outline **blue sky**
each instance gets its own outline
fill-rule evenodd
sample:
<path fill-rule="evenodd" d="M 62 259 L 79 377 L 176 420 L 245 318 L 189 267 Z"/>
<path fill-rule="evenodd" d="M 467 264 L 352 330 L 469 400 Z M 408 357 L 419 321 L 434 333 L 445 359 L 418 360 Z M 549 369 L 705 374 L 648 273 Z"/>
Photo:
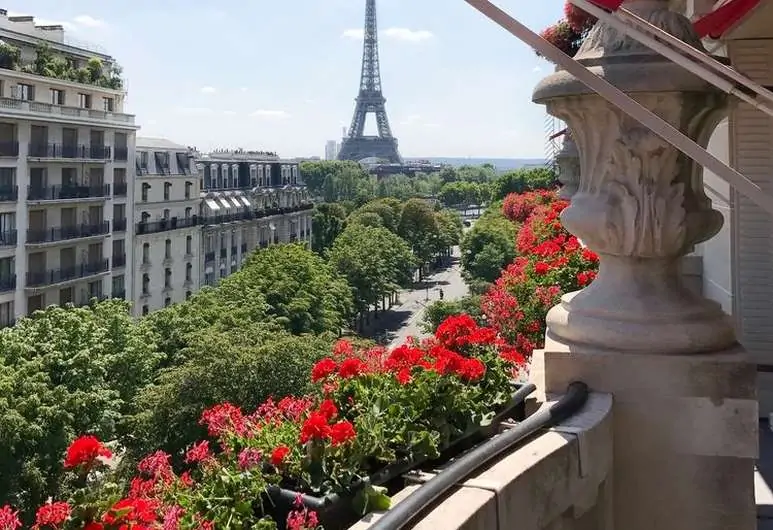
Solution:
<path fill-rule="evenodd" d="M 3 6 L 13 13 L 33 15 L 45 22 L 63 23 L 71 37 L 101 45 L 124 67 L 128 92 L 128 111 L 137 115 L 141 135 L 162 137 L 204 149 L 231 146 L 278 151 L 283 156 L 322 156 L 326 140 L 341 138 L 341 128 L 350 122 L 359 81 L 364 0 L 222 0 L 217 3 L 194 0 L 7 0 Z M 553 68 L 529 49 L 460 0 L 378 0 L 382 79 L 390 122 L 404 156 L 538 157 L 544 153 L 544 108 L 531 102 L 532 87 Z M 563 0 L 499 0 L 499 5 L 537 31 L 561 17 Z"/>

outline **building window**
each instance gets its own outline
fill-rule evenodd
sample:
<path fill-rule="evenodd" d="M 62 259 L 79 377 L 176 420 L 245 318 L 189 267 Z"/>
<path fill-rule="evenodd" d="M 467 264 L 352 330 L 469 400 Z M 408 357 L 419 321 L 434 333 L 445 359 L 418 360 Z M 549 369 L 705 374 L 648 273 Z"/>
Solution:
<path fill-rule="evenodd" d="M 192 207 L 186 207 L 185 210 L 185 219 L 190 219 L 192 215 Z"/>
<path fill-rule="evenodd" d="M 150 214 L 147 212 L 142 212 L 141 215 L 141 222 L 142 224 L 146 224 L 148 223 L 150 218 Z"/>
<path fill-rule="evenodd" d="M 12 301 L 0 305 L 0 327 L 7 327 L 11 326 L 14 322 L 15 318 L 15 313 L 14 302 Z"/>
<path fill-rule="evenodd" d="M 164 274 L 164 286 L 165 288 L 169 288 L 171 287 L 172 279 L 172 272 L 170 268 L 166 268 Z"/>
<path fill-rule="evenodd" d="M 165 307 L 169 307 L 171 304 L 171 299 L 170 297 L 166 297 L 164 301 L 164 305 Z"/>
<path fill-rule="evenodd" d="M 186 292 L 185 296 L 186 300 L 190 299 L 191 295 L 192 297 L 192 292 L 190 291 L 186 291 Z"/>
<path fill-rule="evenodd" d="M 103 97 L 103 110 L 106 112 L 113 112 L 114 110 L 114 98 L 110 97 Z"/>
<path fill-rule="evenodd" d="M 170 217 L 170 210 L 168 209 L 164 209 L 163 212 L 163 218 L 164 220 L 168 220 Z"/>
<path fill-rule="evenodd" d="M 165 202 L 170 200 L 172 184 L 168 182 L 164 182 L 164 198 Z"/>
<path fill-rule="evenodd" d="M 166 239 L 165 244 L 165 259 L 171 259 L 172 255 L 172 243 L 171 239 Z"/>
<path fill-rule="evenodd" d="M 151 186 L 147 183 L 143 183 L 141 187 L 141 201 L 143 202 L 147 202 L 148 200 L 148 192 Z"/>
<path fill-rule="evenodd" d="M 145 272 L 142 277 L 142 293 L 143 295 L 147 295 L 149 294 L 149 290 L 150 282 L 149 275 Z"/>
<path fill-rule="evenodd" d="M 149 311 L 149 309 L 148 305 L 143 305 L 142 308 L 142 315 L 144 316 L 148 315 Z"/>
<path fill-rule="evenodd" d="M 145 243 L 143 244 L 142 255 L 142 263 L 144 264 L 148 264 L 149 262 L 150 248 L 150 244 L 149 243 Z"/>
<path fill-rule="evenodd" d="M 78 107 L 86 109 L 92 109 L 91 99 L 91 95 L 82 93 L 78 93 Z"/>
<path fill-rule="evenodd" d="M 192 186 L 192 182 L 186 182 L 185 185 L 185 199 L 190 199 L 191 197 Z"/>
<path fill-rule="evenodd" d="M 192 235 L 191 237 L 190 235 L 186 237 L 186 255 L 191 255 L 192 253 Z"/>
<path fill-rule="evenodd" d="M 65 105 L 65 92 L 59 89 L 55 89 L 51 88 L 50 91 L 50 103 L 54 105 Z"/>
<path fill-rule="evenodd" d="M 210 182 L 209 186 L 211 190 L 217 187 L 218 173 L 218 166 L 215 164 L 211 164 L 207 167 L 209 167 L 210 178 Z"/>
<path fill-rule="evenodd" d="M 121 276 L 116 276 L 112 278 L 112 296 L 118 298 L 118 297 L 123 298 L 125 295 L 125 279 L 124 275 L 119 275 Z"/>
<path fill-rule="evenodd" d="M 28 101 L 35 101 L 35 87 L 32 85 L 20 83 L 16 87 L 16 93 L 15 95 L 17 99 Z"/>
<path fill-rule="evenodd" d="M 192 264 L 187 262 L 186 267 L 186 273 L 185 278 L 187 282 L 193 281 L 192 280 Z"/>

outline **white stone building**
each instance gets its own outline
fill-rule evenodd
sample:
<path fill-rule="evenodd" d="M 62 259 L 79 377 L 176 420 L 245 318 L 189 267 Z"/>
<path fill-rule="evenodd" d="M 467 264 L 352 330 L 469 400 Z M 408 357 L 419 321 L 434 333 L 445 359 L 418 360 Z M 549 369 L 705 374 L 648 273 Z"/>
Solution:
<path fill-rule="evenodd" d="M 197 165 L 201 180 L 201 198 L 202 250 L 200 263 L 203 285 L 214 285 L 218 280 L 238 270 L 245 257 L 256 248 L 265 247 L 273 243 L 311 240 L 311 218 L 313 205 L 301 178 L 298 160 L 282 160 L 273 153 L 233 150 L 197 155 Z"/>
<path fill-rule="evenodd" d="M 112 57 L 68 44 L 62 26 L 36 26 L 34 17 L 8 17 L 6 10 L 0 10 L 0 186 L 0 327 L 9 325 L 17 318 L 52 304 L 85 304 L 93 297 L 122 296 L 132 271 L 125 269 L 126 252 L 111 256 L 111 246 L 126 240 L 126 202 L 132 186 L 135 127 L 134 116 L 123 113 L 125 94 Z M 67 80 L 35 74 L 33 64 L 40 46 L 47 46 L 48 60 L 59 69 Z"/>
<path fill-rule="evenodd" d="M 147 138 L 138 138 L 135 163 L 136 176 L 133 200 L 134 241 L 132 246 L 135 279 L 132 295 L 134 314 L 141 315 L 185 299 L 199 288 L 199 262 L 201 229 L 199 224 L 200 182 L 193 159 L 193 152 L 187 147 L 163 139 Z M 114 254 L 126 251 L 114 244 Z"/>

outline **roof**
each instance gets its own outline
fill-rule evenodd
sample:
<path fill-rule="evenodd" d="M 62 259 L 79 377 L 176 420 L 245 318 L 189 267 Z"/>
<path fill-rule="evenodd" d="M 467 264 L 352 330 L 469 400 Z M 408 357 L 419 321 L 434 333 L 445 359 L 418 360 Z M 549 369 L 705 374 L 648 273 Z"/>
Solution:
<path fill-rule="evenodd" d="M 142 137 L 136 137 L 136 149 L 157 149 L 179 151 L 188 151 L 189 147 L 184 145 L 178 144 L 164 138 Z"/>

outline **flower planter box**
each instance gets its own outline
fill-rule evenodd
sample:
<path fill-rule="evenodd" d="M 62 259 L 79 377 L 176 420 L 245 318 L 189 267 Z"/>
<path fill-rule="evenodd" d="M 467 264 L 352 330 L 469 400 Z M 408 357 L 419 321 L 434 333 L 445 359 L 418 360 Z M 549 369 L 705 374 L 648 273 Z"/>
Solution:
<path fill-rule="evenodd" d="M 353 524 L 364 515 L 355 509 L 355 500 L 365 487 L 370 486 L 385 487 L 389 495 L 393 495 L 405 487 L 404 474 L 423 467 L 436 467 L 454 458 L 486 440 L 499 432 L 501 424 L 507 420 L 522 421 L 526 416 L 525 396 L 517 400 L 514 393 L 512 400 L 498 412 L 489 424 L 472 429 L 441 449 L 439 458 L 435 459 L 428 458 L 403 460 L 388 465 L 367 478 L 352 485 L 348 493 L 341 495 L 332 494 L 320 497 L 275 486 L 269 488 L 267 494 L 267 503 L 273 506 L 272 513 L 278 522 L 280 530 L 285 530 L 284 522 L 300 496 L 305 507 L 316 512 L 325 530 L 344 530 Z M 514 383 L 515 391 L 524 385 L 520 383 Z"/>

